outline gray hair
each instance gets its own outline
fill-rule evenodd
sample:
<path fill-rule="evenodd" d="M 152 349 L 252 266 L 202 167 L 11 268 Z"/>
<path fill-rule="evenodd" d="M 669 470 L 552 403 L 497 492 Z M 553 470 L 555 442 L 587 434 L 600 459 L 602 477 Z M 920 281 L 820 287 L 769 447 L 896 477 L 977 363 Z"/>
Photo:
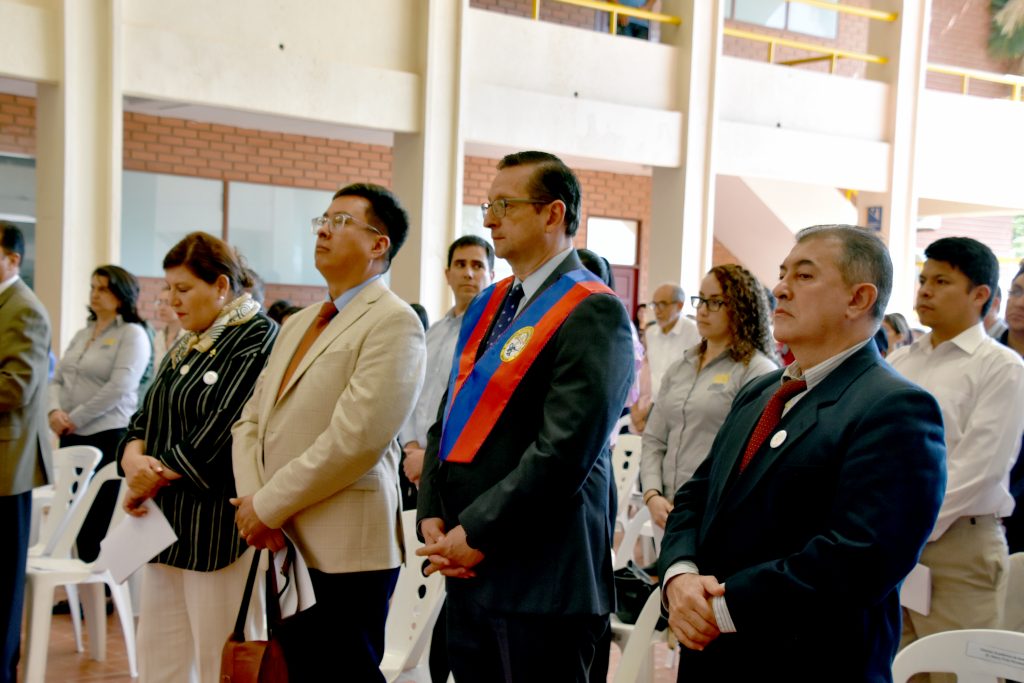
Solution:
<path fill-rule="evenodd" d="M 798 232 L 796 236 L 797 244 L 811 239 L 832 238 L 841 241 L 842 249 L 837 265 L 845 284 L 851 286 L 861 283 L 870 283 L 876 287 L 878 295 L 872 310 L 872 315 L 876 322 L 882 319 L 892 291 L 893 268 L 887 247 L 878 237 L 864 228 L 848 225 L 819 225 L 806 228 Z"/>

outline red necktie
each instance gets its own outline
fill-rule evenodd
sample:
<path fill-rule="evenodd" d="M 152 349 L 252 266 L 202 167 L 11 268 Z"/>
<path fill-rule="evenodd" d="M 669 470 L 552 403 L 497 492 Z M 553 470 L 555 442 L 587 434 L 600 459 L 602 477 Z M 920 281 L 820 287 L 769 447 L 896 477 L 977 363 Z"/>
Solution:
<path fill-rule="evenodd" d="M 745 451 L 740 464 L 740 472 L 743 472 L 769 435 L 773 432 L 780 422 L 785 405 L 792 397 L 806 389 L 807 385 L 804 380 L 788 380 L 783 383 L 772 396 L 765 408 L 757 424 Z"/>
<path fill-rule="evenodd" d="M 279 399 L 293 374 L 304 356 L 329 323 L 338 312 L 338 310 L 333 302 L 329 301 L 323 304 L 317 316 L 308 328 L 298 346 L 282 379 L 277 398 Z"/>

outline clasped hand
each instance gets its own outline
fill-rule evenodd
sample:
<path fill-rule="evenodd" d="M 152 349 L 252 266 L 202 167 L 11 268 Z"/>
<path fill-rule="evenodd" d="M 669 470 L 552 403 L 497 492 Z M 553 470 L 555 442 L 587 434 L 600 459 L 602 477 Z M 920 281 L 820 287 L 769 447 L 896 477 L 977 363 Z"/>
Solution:
<path fill-rule="evenodd" d="M 148 455 L 135 453 L 131 454 L 126 453 L 122 461 L 129 490 L 124 503 L 124 509 L 133 516 L 143 516 L 147 513 L 142 505 L 146 499 L 153 498 L 160 489 L 168 485 L 174 480 L 180 478 L 178 474 L 168 469 L 157 459 Z"/>
<path fill-rule="evenodd" d="M 267 549 L 274 553 L 285 547 L 285 537 L 281 529 L 273 529 L 264 524 L 255 511 L 252 494 L 238 498 L 231 498 L 229 502 L 237 508 L 235 517 L 236 525 L 241 536 L 246 540 L 247 544 L 258 549 Z"/>
<path fill-rule="evenodd" d="M 439 518 L 428 518 L 422 520 L 420 528 L 426 543 L 424 547 L 417 550 L 416 555 L 428 557 L 430 564 L 423 572 L 428 576 L 436 572 L 451 578 L 472 578 L 476 576 L 472 568 L 484 560 L 484 554 L 468 545 L 465 529 L 460 524 L 445 534 L 443 521 Z"/>
<path fill-rule="evenodd" d="M 719 583 L 715 577 L 695 574 L 682 574 L 671 578 L 664 587 L 665 595 L 668 606 L 669 625 L 681 643 L 691 650 L 701 650 L 720 634 L 714 611 L 711 605 L 711 598 L 725 595 L 725 586 Z"/>

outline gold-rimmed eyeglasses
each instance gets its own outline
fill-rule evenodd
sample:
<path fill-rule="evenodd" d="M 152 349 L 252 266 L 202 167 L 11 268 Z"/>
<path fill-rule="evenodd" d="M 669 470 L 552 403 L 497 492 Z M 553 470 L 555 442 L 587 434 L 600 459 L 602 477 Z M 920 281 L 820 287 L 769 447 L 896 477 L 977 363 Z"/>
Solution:
<path fill-rule="evenodd" d="M 328 232 L 333 234 L 342 230 L 346 224 L 350 222 L 355 225 L 373 232 L 381 236 L 386 236 L 381 230 L 367 223 L 361 221 L 355 218 L 350 214 L 342 212 L 330 216 L 322 215 L 311 219 L 311 231 L 314 235 L 318 234 L 321 229 L 327 228 Z"/>
<path fill-rule="evenodd" d="M 483 217 L 486 219 L 488 211 L 492 211 L 494 218 L 504 218 L 506 214 L 509 204 L 530 204 L 539 205 L 552 203 L 551 200 L 539 200 L 527 198 L 502 198 L 494 201 L 481 204 L 480 207 Z"/>

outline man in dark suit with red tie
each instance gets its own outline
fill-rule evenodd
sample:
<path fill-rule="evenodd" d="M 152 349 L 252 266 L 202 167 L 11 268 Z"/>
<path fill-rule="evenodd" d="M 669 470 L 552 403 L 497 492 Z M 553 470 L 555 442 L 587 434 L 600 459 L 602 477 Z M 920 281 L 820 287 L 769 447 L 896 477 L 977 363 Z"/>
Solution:
<path fill-rule="evenodd" d="M 679 681 L 774 679 L 793 681 L 817 680 L 888 681 L 901 630 L 898 588 L 915 564 L 937 516 L 945 485 L 945 454 L 941 416 L 932 396 L 899 376 L 882 361 L 872 340 L 891 292 L 892 265 L 883 242 L 865 230 L 850 226 L 818 226 L 799 232 L 796 245 L 780 267 L 774 335 L 794 352 L 794 365 L 756 380 L 739 393 L 706 461 L 676 494 L 658 561 L 671 626 L 685 647 L 679 670 Z"/>
<path fill-rule="evenodd" d="M 447 578 L 447 632 L 451 668 L 458 681 L 536 681 L 584 682 L 613 605 L 610 551 L 615 516 L 608 437 L 623 407 L 633 374 L 632 345 L 628 315 L 616 295 L 582 266 L 571 244 L 580 216 L 580 188 L 575 176 L 558 157 L 540 152 L 524 152 L 503 158 L 483 209 L 497 255 L 511 264 L 514 275 L 482 292 L 465 312 L 442 416 L 429 433 L 418 505 L 419 526 L 433 570 L 443 572 Z"/>

